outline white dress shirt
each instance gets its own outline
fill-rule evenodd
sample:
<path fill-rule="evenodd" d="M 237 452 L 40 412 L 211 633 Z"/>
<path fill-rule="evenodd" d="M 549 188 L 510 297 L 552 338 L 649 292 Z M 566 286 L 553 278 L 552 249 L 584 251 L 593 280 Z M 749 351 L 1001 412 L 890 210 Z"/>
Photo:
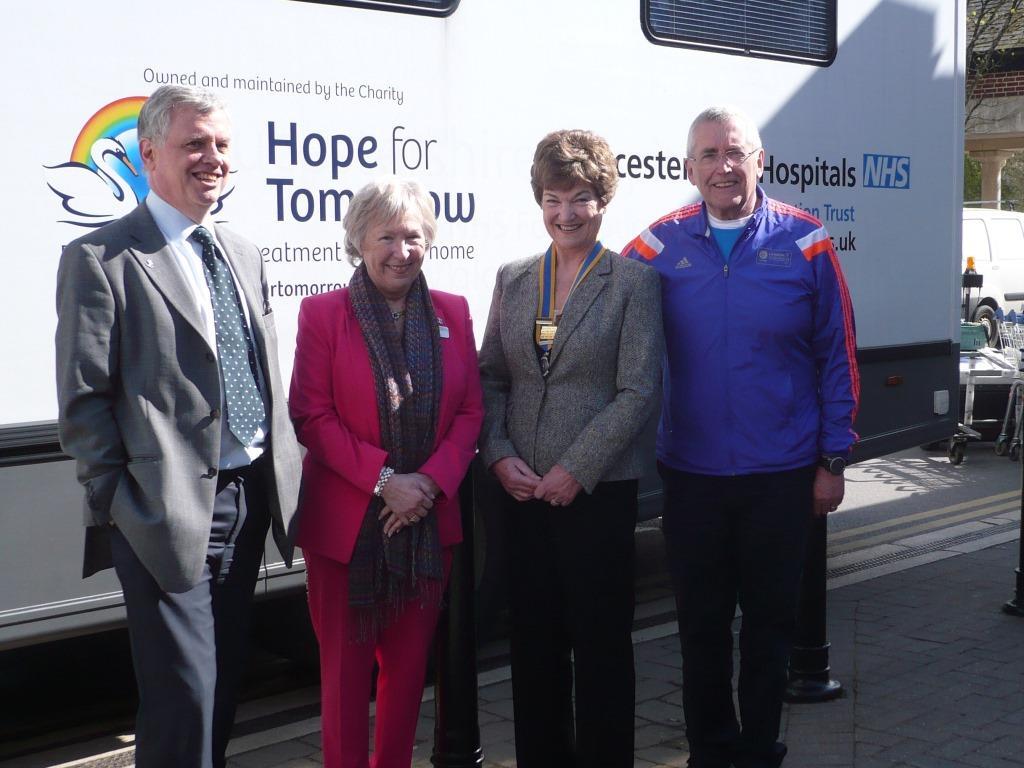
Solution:
<path fill-rule="evenodd" d="M 203 322 L 206 340 L 215 355 L 217 350 L 212 300 L 201 255 L 201 246 L 189 237 L 199 225 L 162 199 L 154 192 L 150 191 L 146 199 L 146 205 L 174 256 L 175 263 L 188 285 Z M 264 452 L 270 424 L 265 416 L 251 444 L 245 447 L 227 427 L 227 410 L 224 406 L 224 387 L 221 381 L 221 445 L 219 469 L 229 469 L 248 465 Z M 246 324 L 251 329 L 250 311 L 229 259 L 225 259 L 240 299 Z M 214 224 L 210 221 L 202 224 L 213 236 L 222 253 L 227 253 L 217 236 Z M 263 374 L 257 358 L 257 377 L 261 392 L 266 392 Z M 265 401 L 265 411 L 269 414 L 269 408 Z"/>

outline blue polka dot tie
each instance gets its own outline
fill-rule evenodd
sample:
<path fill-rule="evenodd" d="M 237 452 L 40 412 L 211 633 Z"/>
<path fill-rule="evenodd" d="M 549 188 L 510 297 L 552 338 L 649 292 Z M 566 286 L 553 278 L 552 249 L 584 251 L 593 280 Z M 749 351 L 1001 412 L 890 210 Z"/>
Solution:
<path fill-rule="evenodd" d="M 244 446 L 250 445 L 265 417 L 264 404 L 257 384 L 256 373 L 257 367 L 254 347 L 245 320 L 240 299 L 229 269 L 210 232 L 201 226 L 195 229 L 190 237 L 201 246 L 206 279 L 212 300 L 218 357 L 223 381 L 228 427 Z"/>

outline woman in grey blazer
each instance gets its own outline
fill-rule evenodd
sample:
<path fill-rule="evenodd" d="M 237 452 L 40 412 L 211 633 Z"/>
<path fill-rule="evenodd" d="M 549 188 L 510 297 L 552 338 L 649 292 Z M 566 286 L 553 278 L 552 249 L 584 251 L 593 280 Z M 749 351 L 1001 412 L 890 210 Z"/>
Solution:
<path fill-rule="evenodd" d="M 649 458 L 641 454 L 637 439 L 656 402 L 663 342 L 659 278 L 651 268 L 605 249 L 598 240 L 601 220 L 617 184 L 616 160 L 605 140 L 589 132 L 576 130 L 551 133 L 537 145 L 530 181 L 552 244 L 544 254 L 506 264 L 499 270 L 480 356 L 486 410 L 481 446 L 482 458 L 507 492 L 505 514 L 511 556 L 512 666 L 517 764 L 522 768 L 541 766 L 632 767 L 634 686 L 632 645 L 634 530 L 637 513 L 637 480 Z"/>

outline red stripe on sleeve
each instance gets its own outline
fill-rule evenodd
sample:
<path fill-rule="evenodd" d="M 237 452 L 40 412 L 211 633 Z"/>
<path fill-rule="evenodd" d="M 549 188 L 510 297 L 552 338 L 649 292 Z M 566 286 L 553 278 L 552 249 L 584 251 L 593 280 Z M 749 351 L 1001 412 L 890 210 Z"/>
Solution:
<path fill-rule="evenodd" d="M 855 420 L 859 409 L 860 397 L 860 381 L 859 370 L 856 360 L 856 342 L 853 318 L 852 301 L 837 255 L 829 239 L 825 241 L 829 258 L 835 274 L 839 288 L 845 333 L 845 344 L 851 380 L 851 388 L 854 401 L 852 419 Z"/>
<path fill-rule="evenodd" d="M 811 261 L 816 256 L 824 252 L 832 250 L 832 246 L 831 239 L 827 237 L 803 249 L 803 253 L 807 261 Z"/>

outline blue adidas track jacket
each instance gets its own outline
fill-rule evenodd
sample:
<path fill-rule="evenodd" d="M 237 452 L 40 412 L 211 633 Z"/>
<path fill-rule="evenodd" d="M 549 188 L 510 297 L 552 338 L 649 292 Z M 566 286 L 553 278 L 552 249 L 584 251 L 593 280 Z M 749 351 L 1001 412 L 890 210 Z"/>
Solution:
<path fill-rule="evenodd" d="M 768 198 L 758 189 L 759 205 L 726 262 L 711 234 L 703 202 L 687 205 L 655 221 L 623 250 L 623 255 L 654 265 L 661 277 L 666 352 L 664 395 L 657 447 L 658 460 L 675 470 L 713 475 L 729 475 L 781 471 L 814 464 L 821 455 L 846 455 L 857 437 L 852 428 L 860 397 L 852 303 L 831 240 L 821 222 L 805 211 Z"/>

